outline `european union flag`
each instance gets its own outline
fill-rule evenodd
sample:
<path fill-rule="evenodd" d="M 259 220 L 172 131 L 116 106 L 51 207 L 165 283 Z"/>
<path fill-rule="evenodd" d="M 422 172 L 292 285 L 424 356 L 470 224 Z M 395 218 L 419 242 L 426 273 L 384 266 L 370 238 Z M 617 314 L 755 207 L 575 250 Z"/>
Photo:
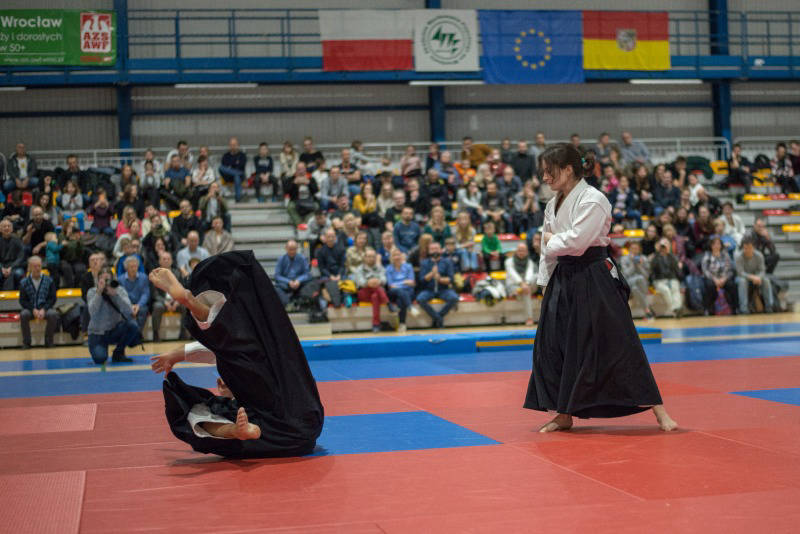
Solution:
<path fill-rule="evenodd" d="M 582 13 L 578 11 L 498 10 L 479 10 L 479 20 L 483 51 L 483 76 L 486 83 L 503 84 L 581 83 L 585 80 L 582 59 Z"/>

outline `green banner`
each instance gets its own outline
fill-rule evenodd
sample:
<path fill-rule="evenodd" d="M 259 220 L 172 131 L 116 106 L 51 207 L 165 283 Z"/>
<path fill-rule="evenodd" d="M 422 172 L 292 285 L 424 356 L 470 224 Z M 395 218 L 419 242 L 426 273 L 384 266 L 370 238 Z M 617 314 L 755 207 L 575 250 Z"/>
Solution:
<path fill-rule="evenodd" d="M 0 10 L 0 65 L 27 66 L 52 65 L 113 66 L 116 60 L 116 19 L 114 11 L 52 10 Z"/>

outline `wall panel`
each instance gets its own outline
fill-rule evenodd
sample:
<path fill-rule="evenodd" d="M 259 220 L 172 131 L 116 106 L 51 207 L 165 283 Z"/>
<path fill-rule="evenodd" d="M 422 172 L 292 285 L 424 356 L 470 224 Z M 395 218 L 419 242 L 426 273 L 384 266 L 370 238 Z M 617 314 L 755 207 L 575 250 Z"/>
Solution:
<path fill-rule="evenodd" d="M 0 151 L 8 156 L 12 152 L 16 143 L 20 141 L 26 143 L 29 150 L 72 150 L 102 148 L 118 148 L 117 119 L 113 116 L 97 116 L 93 117 L 51 117 L 16 119 L 0 119 Z"/>

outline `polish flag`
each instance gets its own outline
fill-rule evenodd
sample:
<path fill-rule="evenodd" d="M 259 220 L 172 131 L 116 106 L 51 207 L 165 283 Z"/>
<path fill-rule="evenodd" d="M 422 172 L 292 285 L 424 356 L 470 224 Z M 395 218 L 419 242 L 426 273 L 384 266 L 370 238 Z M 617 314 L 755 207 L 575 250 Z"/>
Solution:
<path fill-rule="evenodd" d="M 399 10 L 319 10 L 319 16 L 323 55 L 323 71 L 376 71 L 413 70 L 413 17 L 409 11 Z"/>

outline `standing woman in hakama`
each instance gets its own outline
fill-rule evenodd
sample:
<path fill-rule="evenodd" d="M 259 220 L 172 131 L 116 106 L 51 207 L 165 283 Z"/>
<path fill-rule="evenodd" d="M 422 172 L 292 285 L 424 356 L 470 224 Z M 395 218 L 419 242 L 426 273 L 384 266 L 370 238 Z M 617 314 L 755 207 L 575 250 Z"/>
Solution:
<path fill-rule="evenodd" d="M 541 433 L 572 428 L 573 418 L 605 418 L 625 416 L 652 409 L 662 430 L 674 430 L 678 426 L 667 413 L 632 319 L 628 303 L 629 287 L 607 252 L 609 228 L 612 220 L 611 207 L 605 196 L 581 178 L 595 167 L 591 152 L 583 158 L 570 144 L 557 144 L 546 149 L 539 157 L 544 182 L 558 194 L 548 202 L 545 210 L 538 284 L 546 287 L 533 352 L 533 369 L 524 406 L 529 409 L 557 412 L 558 416 L 540 428 Z"/>

